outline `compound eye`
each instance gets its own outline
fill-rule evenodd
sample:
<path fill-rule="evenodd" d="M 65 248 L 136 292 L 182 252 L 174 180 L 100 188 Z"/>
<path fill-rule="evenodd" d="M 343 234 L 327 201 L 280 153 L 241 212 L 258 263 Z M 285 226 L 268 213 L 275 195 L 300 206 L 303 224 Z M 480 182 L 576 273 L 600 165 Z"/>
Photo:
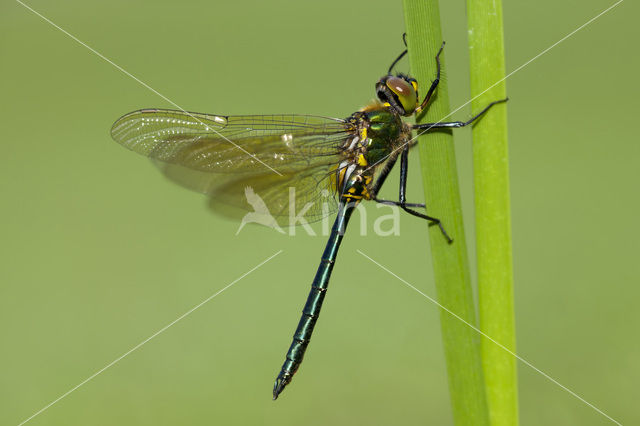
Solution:
<path fill-rule="evenodd" d="M 414 86 L 408 81 L 399 77 L 389 77 L 386 81 L 387 86 L 396 96 L 403 108 L 406 115 L 412 114 L 415 110 L 417 106 L 417 95 Z"/>

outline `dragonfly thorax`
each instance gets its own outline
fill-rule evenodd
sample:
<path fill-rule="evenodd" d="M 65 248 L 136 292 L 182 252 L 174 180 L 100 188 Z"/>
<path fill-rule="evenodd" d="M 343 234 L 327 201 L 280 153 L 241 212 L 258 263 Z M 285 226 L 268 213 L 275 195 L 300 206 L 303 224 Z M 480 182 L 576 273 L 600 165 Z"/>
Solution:
<path fill-rule="evenodd" d="M 379 102 L 373 102 L 352 115 L 346 120 L 353 129 L 352 136 L 343 141 L 342 150 L 343 160 L 335 170 L 332 179 L 332 185 L 338 194 L 351 200 L 369 199 L 370 195 L 367 190 L 372 181 L 375 170 L 407 141 L 411 134 L 411 127 L 403 122 L 401 116 L 394 108 Z"/>
<path fill-rule="evenodd" d="M 354 128 L 353 136 L 344 141 L 343 148 L 343 154 L 345 158 L 355 164 L 372 168 L 385 159 L 401 144 L 410 136 L 411 130 L 396 110 L 389 106 L 378 102 L 373 102 L 352 115 L 347 120 Z"/>

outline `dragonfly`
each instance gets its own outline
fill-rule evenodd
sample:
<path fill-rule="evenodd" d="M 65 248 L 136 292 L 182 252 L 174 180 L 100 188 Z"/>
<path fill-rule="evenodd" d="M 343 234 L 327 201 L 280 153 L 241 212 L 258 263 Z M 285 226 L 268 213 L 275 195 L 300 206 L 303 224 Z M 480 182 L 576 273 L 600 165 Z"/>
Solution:
<path fill-rule="evenodd" d="M 394 60 L 387 72 L 375 85 L 377 99 L 344 119 L 298 114 L 258 115 L 216 115 L 164 109 L 143 109 L 124 115 L 114 123 L 110 133 L 114 140 L 130 150 L 150 158 L 169 179 L 190 189 L 207 194 L 214 210 L 222 206 L 242 211 L 250 210 L 246 200 L 247 188 L 259 195 L 264 206 L 277 223 L 286 226 L 291 212 L 306 207 L 304 218 L 309 222 L 319 220 L 335 212 L 336 217 L 290 346 L 273 388 L 273 400 L 277 399 L 300 367 L 319 316 L 339 249 L 350 218 L 356 206 L 364 199 L 397 207 L 438 227 L 449 244 L 453 242 L 439 219 L 416 210 L 426 208 L 425 203 L 407 203 L 406 196 L 409 150 L 417 143 L 412 133 L 444 128 L 460 128 L 471 124 L 495 105 L 508 99 L 493 101 L 467 121 L 409 124 L 402 119 L 426 110 L 439 83 L 441 71 L 440 56 L 444 47 L 444 41 L 435 57 L 436 69 L 435 77 L 421 102 L 417 80 L 403 73 L 392 74 L 394 67 L 407 53 L 406 49 Z M 399 158 L 400 162 L 400 180 L 398 200 L 379 199 L 378 193 Z M 293 201 L 290 196 L 292 188 L 297 196 Z"/>

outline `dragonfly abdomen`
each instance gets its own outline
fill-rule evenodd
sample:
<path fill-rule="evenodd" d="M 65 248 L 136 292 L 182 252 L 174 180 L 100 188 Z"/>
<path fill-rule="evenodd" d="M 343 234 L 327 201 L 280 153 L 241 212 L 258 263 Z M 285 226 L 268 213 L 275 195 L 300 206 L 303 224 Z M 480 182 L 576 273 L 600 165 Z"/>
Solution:
<path fill-rule="evenodd" d="M 341 241 L 344 235 L 348 221 L 357 203 L 342 196 L 339 211 L 323 254 L 304 307 L 290 347 L 287 353 L 285 361 L 275 382 L 273 392 L 273 397 L 275 400 L 289 383 L 302 362 L 305 352 L 310 340 L 324 300 Z"/>

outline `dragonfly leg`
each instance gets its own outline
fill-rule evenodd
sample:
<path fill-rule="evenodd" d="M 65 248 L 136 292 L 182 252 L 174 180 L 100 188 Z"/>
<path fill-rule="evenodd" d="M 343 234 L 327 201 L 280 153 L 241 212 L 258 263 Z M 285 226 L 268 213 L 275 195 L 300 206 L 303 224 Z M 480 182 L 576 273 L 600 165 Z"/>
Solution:
<path fill-rule="evenodd" d="M 393 69 L 398 62 L 407 54 L 408 50 L 406 49 L 394 60 L 389 68 L 388 73 L 390 76 L 392 73 Z M 406 33 L 407 32 L 403 33 L 403 42 L 406 48 L 407 46 L 406 37 Z"/>
<path fill-rule="evenodd" d="M 417 208 L 426 208 L 426 204 L 412 203 L 406 203 L 406 189 L 408 169 L 408 154 L 410 145 L 405 145 L 402 151 L 401 158 L 399 201 L 395 201 L 385 200 L 377 198 L 377 194 L 396 162 L 399 154 L 394 154 L 389 158 L 372 187 L 368 189 L 371 199 L 379 203 L 398 206 L 408 213 L 429 221 L 431 225 L 437 225 L 449 243 L 454 242 L 449 236 L 441 222 L 438 218 L 432 217 L 413 210 L 412 207 Z"/>
<path fill-rule="evenodd" d="M 401 206 L 400 202 L 398 201 L 388 200 L 376 198 L 373 200 L 378 203 L 386 205 L 390 205 Z M 426 208 L 426 205 L 423 203 L 404 203 L 404 206 L 408 207 L 421 208 Z"/>
<path fill-rule="evenodd" d="M 406 201 L 406 190 L 408 170 L 408 159 L 409 147 L 406 145 L 401 154 L 400 169 L 400 178 L 399 199 L 398 204 L 405 212 L 429 221 L 431 225 L 437 225 L 448 243 L 451 244 L 453 240 L 446 231 L 440 219 L 418 212 L 410 208 Z"/>
<path fill-rule="evenodd" d="M 445 45 L 444 40 L 435 58 L 437 67 L 436 76 L 435 80 L 433 80 L 422 103 L 416 108 L 416 115 L 423 111 L 426 107 L 431 97 L 435 91 L 438 85 L 440 80 L 441 70 L 441 65 L 439 57 L 442 52 Z"/>
<path fill-rule="evenodd" d="M 378 177 L 374 183 L 370 188 L 367 188 L 367 190 L 370 195 L 371 199 L 377 201 L 377 195 L 380 189 L 384 183 L 390 172 L 397 161 L 398 155 L 396 152 L 392 152 L 389 158 L 384 165 Z"/>
<path fill-rule="evenodd" d="M 482 110 L 468 120 L 463 122 L 462 121 L 448 122 L 425 123 L 421 124 L 414 125 L 413 128 L 418 130 L 423 129 L 428 130 L 434 128 L 457 128 L 464 127 L 472 123 L 478 119 L 490 109 L 494 105 L 508 101 L 508 97 L 500 100 L 494 101 L 489 104 Z"/>

